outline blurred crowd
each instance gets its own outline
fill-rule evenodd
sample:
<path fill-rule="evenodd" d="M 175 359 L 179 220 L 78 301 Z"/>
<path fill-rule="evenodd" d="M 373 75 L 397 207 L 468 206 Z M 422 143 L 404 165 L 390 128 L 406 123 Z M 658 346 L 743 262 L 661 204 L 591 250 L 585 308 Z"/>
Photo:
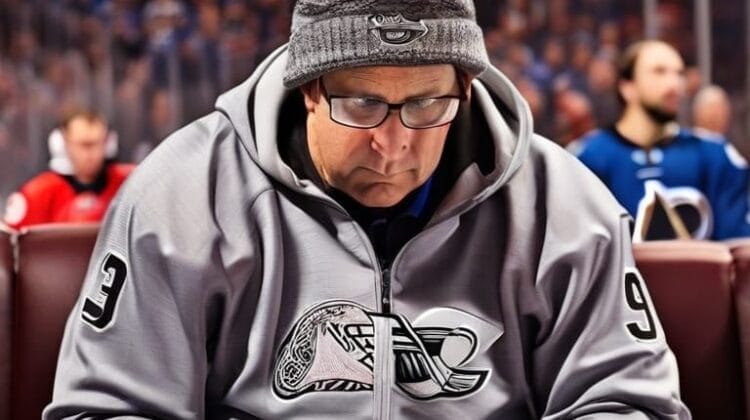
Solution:
<path fill-rule="evenodd" d="M 260 59 L 287 40 L 292 0 L 0 0 L 0 201 L 31 176 L 48 167 L 47 137 L 66 110 L 79 105 L 93 106 L 108 118 L 119 139 L 118 159 L 137 163 L 172 130 L 210 111 L 218 94 L 246 78 Z M 533 110 L 538 132 L 564 145 L 594 127 L 612 124 L 620 109 L 615 91 L 615 59 L 624 45 L 644 37 L 642 2 L 607 0 L 475 0 L 491 60 L 518 85 Z M 695 65 L 695 43 L 690 2 L 661 1 L 658 10 L 659 37 L 676 46 L 688 62 L 689 95 L 695 94 L 703 81 Z M 737 31 L 740 2 L 714 2 L 714 45 L 732 44 L 722 41 Z M 718 48 L 713 60 L 739 64 L 718 68 L 715 75 L 729 92 L 742 92 L 743 56 Z M 691 124 L 692 118 L 687 102 L 682 123 Z M 742 98 L 730 97 L 732 101 L 741 102 Z"/>

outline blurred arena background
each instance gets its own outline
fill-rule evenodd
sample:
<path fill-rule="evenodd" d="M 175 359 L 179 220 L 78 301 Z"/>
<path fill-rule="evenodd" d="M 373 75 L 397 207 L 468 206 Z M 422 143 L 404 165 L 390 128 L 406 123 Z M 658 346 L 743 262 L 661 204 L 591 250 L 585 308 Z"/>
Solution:
<path fill-rule="evenodd" d="M 292 0 L 0 0 L 0 203 L 24 181 L 48 166 L 47 136 L 66 109 L 80 104 L 94 106 L 108 117 L 119 138 L 118 159 L 137 163 L 172 130 L 210 111 L 217 95 L 247 77 L 261 58 L 287 40 Z M 716 84 L 729 91 L 734 111 L 728 138 L 747 156 L 750 151 L 748 93 L 750 70 L 748 62 L 750 2 L 697 0 L 678 1 L 568 0 L 474 0 L 492 61 L 519 86 L 535 114 L 538 132 L 564 145 L 594 127 L 611 124 L 619 113 L 616 96 L 614 60 L 625 45 L 644 38 L 660 38 L 676 46 L 688 62 L 688 98 L 680 117 L 683 124 L 691 125 L 690 100 L 701 85 Z"/>

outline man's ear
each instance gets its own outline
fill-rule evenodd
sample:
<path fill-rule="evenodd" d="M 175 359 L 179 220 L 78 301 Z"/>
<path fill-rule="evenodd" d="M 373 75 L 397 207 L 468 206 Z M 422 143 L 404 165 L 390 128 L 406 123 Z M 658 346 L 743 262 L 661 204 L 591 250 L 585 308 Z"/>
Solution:
<path fill-rule="evenodd" d="M 305 107 L 308 113 L 312 113 L 319 102 L 321 98 L 321 92 L 319 88 L 319 84 L 318 79 L 308 82 L 300 87 L 302 93 L 304 98 Z"/>
<path fill-rule="evenodd" d="M 627 103 L 631 102 L 632 98 L 634 94 L 634 81 L 624 79 L 617 82 L 617 88 L 621 98 Z"/>

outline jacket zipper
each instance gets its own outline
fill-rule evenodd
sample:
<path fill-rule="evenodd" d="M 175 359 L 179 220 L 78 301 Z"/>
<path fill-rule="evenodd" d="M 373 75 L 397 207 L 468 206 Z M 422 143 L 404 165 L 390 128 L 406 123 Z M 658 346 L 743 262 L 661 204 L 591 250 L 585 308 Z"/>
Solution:
<path fill-rule="evenodd" d="M 382 309 L 382 313 L 387 314 L 391 313 L 391 302 L 392 298 L 391 293 L 391 266 L 386 266 L 382 271 L 381 277 L 382 279 L 381 302 Z"/>
<path fill-rule="evenodd" d="M 395 374 L 393 363 L 392 336 L 390 321 L 384 317 L 380 317 L 373 321 L 376 332 L 376 361 L 373 371 L 373 380 L 380 382 L 374 384 L 373 393 L 374 402 L 373 420 L 389 420 L 391 416 L 391 384 L 394 380 Z M 386 264 L 378 258 L 366 233 L 354 222 L 357 230 L 374 261 L 377 274 L 381 281 L 380 294 L 380 312 L 388 315 L 391 311 L 392 301 L 391 278 L 391 269 L 398 256 L 389 264 Z M 340 212 L 352 220 L 351 215 L 340 205 L 315 197 L 320 202 Z M 378 363 L 378 354 L 381 358 Z"/>

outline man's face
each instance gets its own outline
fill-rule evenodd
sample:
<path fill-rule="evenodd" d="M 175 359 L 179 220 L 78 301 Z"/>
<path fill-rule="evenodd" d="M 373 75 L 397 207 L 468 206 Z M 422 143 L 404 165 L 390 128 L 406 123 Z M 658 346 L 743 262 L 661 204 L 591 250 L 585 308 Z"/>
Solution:
<path fill-rule="evenodd" d="M 636 96 L 632 99 L 637 101 L 642 108 L 658 122 L 663 123 L 675 119 L 685 92 L 684 64 L 679 54 L 671 47 L 661 44 L 652 44 L 643 48 L 635 64 L 632 82 Z"/>
<path fill-rule="evenodd" d="M 101 169 L 105 160 L 107 128 L 103 122 L 94 120 L 90 121 L 82 117 L 77 117 L 70 121 L 64 131 L 66 151 L 73 167 L 75 177 L 80 181 L 84 183 L 92 183 Z"/>
<path fill-rule="evenodd" d="M 390 103 L 400 103 L 409 100 L 461 94 L 456 71 L 452 65 L 408 66 L 379 66 L 352 68 L 329 73 L 323 76 L 320 81 L 306 85 L 303 89 L 308 116 L 308 143 L 312 159 L 318 172 L 326 184 L 342 191 L 361 204 L 370 207 L 387 207 L 395 205 L 429 178 L 436 168 L 441 157 L 450 124 L 426 129 L 413 129 L 405 127 L 400 120 L 398 111 L 391 110 L 384 122 L 376 127 L 367 129 L 351 128 L 331 120 L 329 106 L 320 86 L 324 86 L 330 96 L 352 96 L 376 99 Z"/>

